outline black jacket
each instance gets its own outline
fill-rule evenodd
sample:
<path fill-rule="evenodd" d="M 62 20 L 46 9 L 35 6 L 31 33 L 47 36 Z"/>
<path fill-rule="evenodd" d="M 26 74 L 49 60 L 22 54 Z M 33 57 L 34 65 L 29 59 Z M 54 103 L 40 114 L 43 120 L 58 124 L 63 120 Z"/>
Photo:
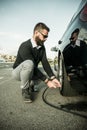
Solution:
<path fill-rule="evenodd" d="M 32 47 L 32 44 L 30 39 L 26 41 L 21 44 L 19 48 L 16 60 L 13 66 L 13 70 L 14 69 L 23 62 L 23 61 L 28 60 L 28 59 L 33 61 L 34 65 L 35 68 L 33 69 L 35 70 L 34 73 L 37 77 L 44 81 L 46 78 L 46 77 L 37 67 L 39 62 L 41 61 L 42 64 L 45 71 L 48 75 L 49 77 L 54 76 L 54 75 L 48 62 L 46 55 L 46 53 L 44 45 L 40 48 L 38 49 Z"/>

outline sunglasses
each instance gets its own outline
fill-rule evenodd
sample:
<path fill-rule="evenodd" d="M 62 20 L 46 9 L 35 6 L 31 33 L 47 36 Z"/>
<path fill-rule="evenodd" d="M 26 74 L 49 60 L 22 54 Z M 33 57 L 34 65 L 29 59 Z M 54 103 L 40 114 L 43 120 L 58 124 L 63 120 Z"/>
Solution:
<path fill-rule="evenodd" d="M 44 35 L 44 34 L 40 32 L 41 36 L 42 34 L 44 38 L 48 38 L 48 35 Z"/>

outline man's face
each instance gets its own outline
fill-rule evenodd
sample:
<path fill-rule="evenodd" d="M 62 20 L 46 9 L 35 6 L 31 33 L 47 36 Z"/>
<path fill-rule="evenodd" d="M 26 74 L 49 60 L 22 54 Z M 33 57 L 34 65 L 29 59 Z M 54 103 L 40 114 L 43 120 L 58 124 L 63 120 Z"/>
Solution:
<path fill-rule="evenodd" d="M 35 39 L 36 42 L 38 46 L 42 46 L 44 44 L 44 40 L 43 42 L 39 37 L 40 36 L 36 36 Z"/>
<path fill-rule="evenodd" d="M 72 38 L 71 36 L 71 41 L 76 41 L 78 37 L 78 34 L 77 33 L 73 33 Z"/>
<path fill-rule="evenodd" d="M 37 32 L 37 35 L 35 36 L 35 40 L 37 44 L 37 45 L 42 46 L 47 39 L 48 35 L 48 31 L 44 29 L 42 30 Z"/>

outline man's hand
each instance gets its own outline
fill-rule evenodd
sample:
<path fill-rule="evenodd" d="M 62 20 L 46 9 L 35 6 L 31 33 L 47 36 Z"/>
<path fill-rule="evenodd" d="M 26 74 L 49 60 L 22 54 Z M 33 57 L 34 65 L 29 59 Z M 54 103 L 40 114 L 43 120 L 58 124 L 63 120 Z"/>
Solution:
<path fill-rule="evenodd" d="M 61 87 L 61 85 L 59 81 L 55 78 L 55 79 L 52 80 L 52 82 L 54 82 L 57 87 Z"/>
<path fill-rule="evenodd" d="M 53 80 L 49 80 L 47 83 L 47 86 L 50 88 L 54 88 L 61 87 L 61 85 L 59 81 L 55 78 Z"/>

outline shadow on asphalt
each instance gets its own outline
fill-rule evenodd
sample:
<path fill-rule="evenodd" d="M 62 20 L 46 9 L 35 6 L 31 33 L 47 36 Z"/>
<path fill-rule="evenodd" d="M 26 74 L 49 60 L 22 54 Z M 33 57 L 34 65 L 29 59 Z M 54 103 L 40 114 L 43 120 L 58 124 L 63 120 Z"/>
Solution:
<path fill-rule="evenodd" d="M 84 111 L 86 112 L 87 110 L 87 102 L 78 102 L 74 103 L 68 103 L 60 106 L 63 108 L 67 108 L 69 110 Z"/>

